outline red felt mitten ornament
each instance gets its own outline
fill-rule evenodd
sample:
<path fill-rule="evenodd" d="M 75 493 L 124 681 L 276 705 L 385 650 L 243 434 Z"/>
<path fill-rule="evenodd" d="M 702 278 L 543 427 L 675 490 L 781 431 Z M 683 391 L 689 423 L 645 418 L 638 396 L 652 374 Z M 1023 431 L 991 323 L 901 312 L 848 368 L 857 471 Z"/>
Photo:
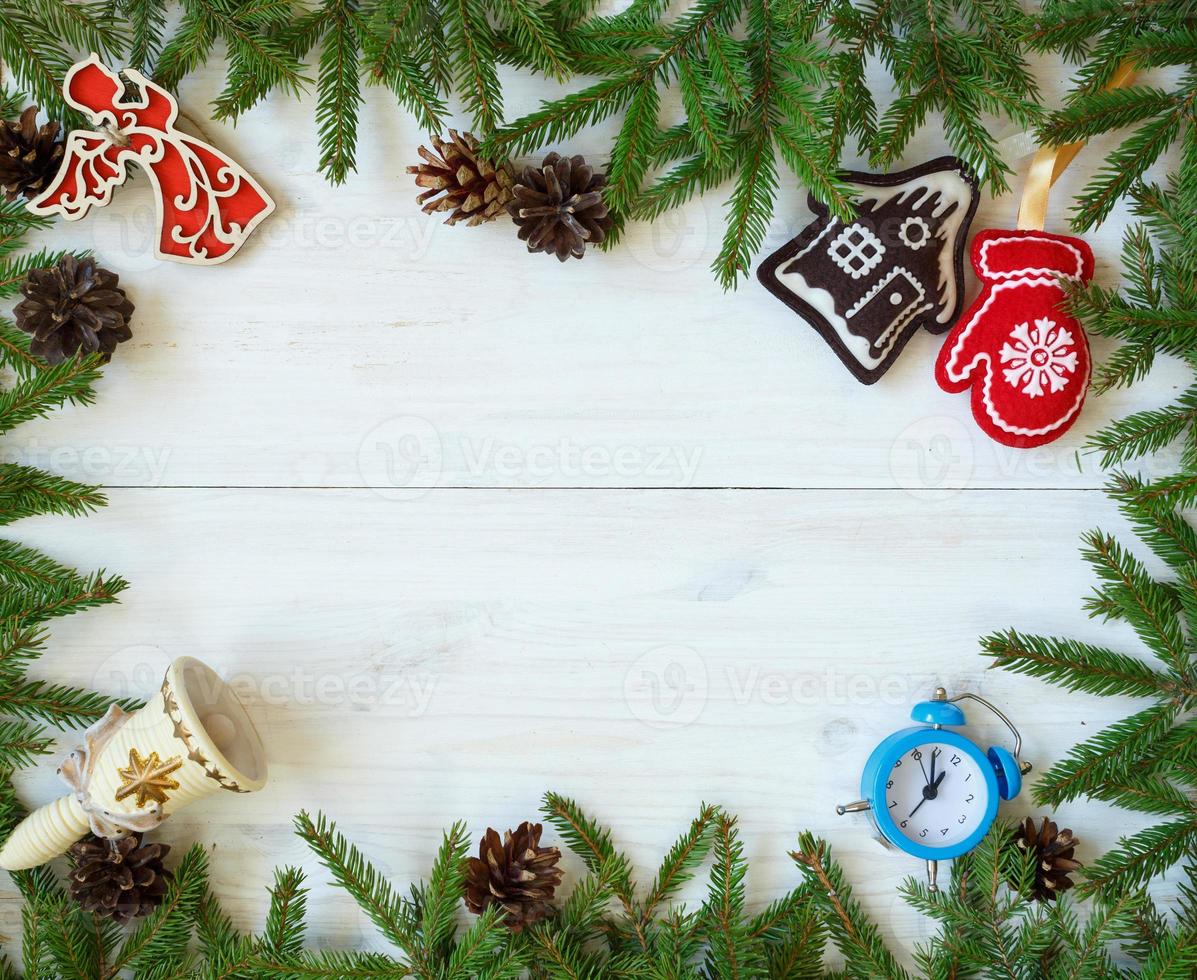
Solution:
<path fill-rule="evenodd" d="M 1017 230 L 985 230 L 975 237 L 971 251 L 972 263 L 982 285 L 979 297 L 950 331 L 937 359 L 935 374 L 941 389 L 955 394 L 971 389 L 971 407 L 978 424 L 996 442 L 1018 448 L 1036 447 L 1059 438 L 1074 424 L 1082 408 L 1090 381 L 1091 363 L 1088 340 L 1080 322 L 1067 311 L 1067 288 L 1088 282 L 1093 277 L 1094 259 L 1090 247 L 1080 239 L 1043 232 L 1051 187 L 1085 144 L 1080 141 L 1062 146 L 1040 148 L 1030 167 L 1018 215 Z M 1135 67 L 1128 59 L 1115 69 L 1105 88 L 1120 88 L 1133 82 Z"/>
<path fill-rule="evenodd" d="M 1019 448 L 1038 446 L 1060 437 L 1075 421 L 1084 402 L 1090 376 L 1090 349 L 1082 325 L 1065 310 L 1065 283 L 1087 283 L 1093 274 L 1093 255 L 1088 245 L 1079 239 L 1033 230 L 1004 231 L 987 229 L 975 237 L 970 257 L 983 289 L 969 310 L 951 331 L 936 360 L 936 380 L 945 391 L 959 393 L 971 388 L 972 411 L 980 427 L 998 443 Z"/>

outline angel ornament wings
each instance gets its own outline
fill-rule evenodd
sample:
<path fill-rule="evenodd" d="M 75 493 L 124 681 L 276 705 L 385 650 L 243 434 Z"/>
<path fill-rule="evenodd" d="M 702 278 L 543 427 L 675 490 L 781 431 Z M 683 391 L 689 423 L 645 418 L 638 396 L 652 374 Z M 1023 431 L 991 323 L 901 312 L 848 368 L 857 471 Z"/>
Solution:
<path fill-rule="evenodd" d="M 136 163 L 148 173 L 156 197 L 158 229 L 155 257 L 197 265 L 214 265 L 225 261 L 235 254 L 253 230 L 274 208 L 274 202 L 245 170 L 211 146 L 175 128 L 179 105 L 172 96 L 133 69 L 125 69 L 123 78 L 92 56 L 70 68 L 63 85 L 64 100 L 90 117 L 98 131 L 75 130 L 68 138 L 61 170 L 46 191 L 27 205 L 36 214 L 57 215 L 72 221 L 84 217 L 92 207 L 108 204 L 114 190 L 128 179 L 130 164 Z M 136 92 L 130 99 L 124 78 Z"/>

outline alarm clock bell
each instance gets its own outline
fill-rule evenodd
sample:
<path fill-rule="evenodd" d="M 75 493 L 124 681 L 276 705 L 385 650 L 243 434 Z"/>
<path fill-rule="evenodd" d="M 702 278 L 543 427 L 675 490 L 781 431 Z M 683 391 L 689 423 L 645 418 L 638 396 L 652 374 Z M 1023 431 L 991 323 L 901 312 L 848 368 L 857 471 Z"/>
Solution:
<path fill-rule="evenodd" d="M 910 714 L 917 725 L 891 734 L 875 748 L 863 769 L 860 800 L 836 807 L 837 813 L 868 812 L 884 842 L 925 861 L 930 889 L 937 892 L 938 862 L 965 854 L 980 843 L 996 819 L 999 800 L 1011 800 L 1021 792 L 1022 778 L 1032 767 L 1020 759 L 1022 735 L 1006 715 L 986 699 L 967 691 L 949 699 L 945 688 L 937 688 L 930 700 L 917 703 Z M 970 699 L 986 707 L 1009 729 L 1013 737 L 1013 752 L 999 745 L 985 750 L 956 729 L 967 725 L 967 718 L 957 702 Z"/>

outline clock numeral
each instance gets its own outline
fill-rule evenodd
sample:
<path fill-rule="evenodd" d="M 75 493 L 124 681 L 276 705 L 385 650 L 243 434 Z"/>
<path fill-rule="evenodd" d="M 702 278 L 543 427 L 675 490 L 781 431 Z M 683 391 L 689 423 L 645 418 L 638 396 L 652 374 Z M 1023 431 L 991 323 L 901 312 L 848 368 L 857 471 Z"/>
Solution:
<path fill-rule="evenodd" d="M 896 799 L 895 801 L 891 801 L 889 804 L 889 808 L 891 809 L 895 808 L 897 805 Z"/>
<path fill-rule="evenodd" d="M 965 779 L 965 783 L 972 779 L 971 778 L 972 773 L 970 772 L 966 775 Z"/>
<path fill-rule="evenodd" d="M 941 831 L 941 836 L 945 836 L 949 833 L 949 828 L 944 827 Z"/>
<path fill-rule="evenodd" d="M 907 820 L 902 820 L 899 827 L 906 828 L 909 822 L 908 818 Z"/>
<path fill-rule="evenodd" d="M 961 763 L 962 759 L 959 755 L 954 753 L 949 761 L 953 766 L 957 766 Z"/>
<path fill-rule="evenodd" d="M 886 784 L 886 788 L 887 790 L 892 788 L 894 784 L 894 782 L 892 779 L 888 780 Z"/>
<path fill-rule="evenodd" d="M 965 814 L 960 817 L 958 821 L 958 824 L 963 824 L 965 823 L 967 819 L 967 815 Z"/>
<path fill-rule="evenodd" d="M 922 753 L 920 749 L 916 749 L 911 752 L 911 757 L 917 761 L 922 760 Z"/>
<path fill-rule="evenodd" d="M 928 828 L 924 828 L 920 833 L 919 836 L 920 838 L 924 838 L 927 836 L 928 832 Z"/>
<path fill-rule="evenodd" d="M 894 766 L 895 769 L 901 766 L 902 764 L 902 758 L 901 760 L 900 758 L 895 761 Z"/>
<path fill-rule="evenodd" d="M 969 793 L 965 801 L 966 803 L 970 803 L 975 799 L 974 794 Z"/>

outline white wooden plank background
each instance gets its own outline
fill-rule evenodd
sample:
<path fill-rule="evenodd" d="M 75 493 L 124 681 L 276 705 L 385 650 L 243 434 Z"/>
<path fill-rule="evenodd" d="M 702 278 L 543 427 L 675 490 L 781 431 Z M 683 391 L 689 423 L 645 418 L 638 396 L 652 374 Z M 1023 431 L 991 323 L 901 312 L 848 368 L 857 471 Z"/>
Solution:
<path fill-rule="evenodd" d="M 5 455 L 110 487 L 111 507 L 88 520 L 36 520 L 17 526 L 15 536 L 81 568 L 105 566 L 134 582 L 122 605 L 55 623 L 46 676 L 117 693 L 148 693 L 171 657 L 204 657 L 241 686 L 268 744 L 273 779 L 257 797 L 211 800 L 171 818 L 164 840 L 213 842 L 217 889 L 243 927 L 261 925 L 270 867 L 289 861 L 312 869 L 314 942 L 378 947 L 372 928 L 289 833 L 292 813 L 323 808 L 400 884 L 425 872 L 442 828 L 463 817 L 475 833 L 531 817 L 545 788 L 571 794 L 614 829 L 646 876 L 704 798 L 740 814 L 757 905 L 798 881 L 785 853 L 802 827 L 828 836 L 886 935 L 905 951 L 929 931 L 894 893 L 915 862 L 882 853 L 860 818 L 835 818 L 833 804 L 853 798 L 866 754 L 938 683 L 995 697 L 1022 723 L 1028 756 L 1042 767 L 1132 705 L 1059 694 L 1034 681 L 986 671 L 975 638 L 1007 625 L 1138 647 L 1129 631 L 1087 622 L 1078 607 L 1091 582 L 1075 546 L 1090 525 L 1130 533 L 1100 491 L 1101 471 L 1077 449 L 1107 419 L 1168 400 L 1184 372 L 1163 363 L 1148 386 L 1093 401 L 1067 439 L 1033 452 L 997 448 L 974 428 L 965 397 L 941 394 L 930 373 L 937 339 L 919 336 L 880 385 L 859 387 L 816 335 L 752 282 L 725 295 L 707 273 L 721 234 L 719 195 L 629 233 L 626 247 L 567 265 L 525 253 L 506 226 L 446 229 L 417 214 L 406 174 L 421 134 L 373 91 L 364 110 L 360 174 L 336 191 L 317 177 L 312 105 L 269 100 L 235 128 L 204 122 L 203 131 L 254 171 L 280 204 L 257 238 L 227 267 L 193 270 L 151 260 L 148 184 L 127 186 L 109 208 L 55 234 L 54 243 L 93 247 L 136 298 L 135 336 L 106 371 L 98 405 L 21 427 L 1 448 Z M 1091 857 L 1139 825 L 1124 814 L 1095 805 L 1062 808 Z M 784 187 L 770 249 L 808 221 L 799 187 Z M 1122 214 L 1091 236 L 1103 281 L 1115 279 Z M 1055 224 L 1102 154 L 1099 146 L 1080 157 L 1052 202 Z M 184 106 L 199 119 L 221 80 L 209 72 L 185 83 Z M 1011 198 L 984 201 L 973 229 L 1010 223 L 1016 206 Z M 542 83 L 513 78 L 507 93 L 512 114 L 536 104 Z M 30 805 L 59 790 L 49 769 L 21 782 Z M 0 886 L 0 935 L 19 932 L 18 900 Z M 600 158 L 611 129 L 582 134 L 572 148 Z M 911 165 L 945 149 L 929 131 L 907 157 Z M 1062 91 L 1062 68 L 1040 65 L 1047 99 Z M 983 737 L 1000 739 L 1001 730 L 975 714 Z"/>

